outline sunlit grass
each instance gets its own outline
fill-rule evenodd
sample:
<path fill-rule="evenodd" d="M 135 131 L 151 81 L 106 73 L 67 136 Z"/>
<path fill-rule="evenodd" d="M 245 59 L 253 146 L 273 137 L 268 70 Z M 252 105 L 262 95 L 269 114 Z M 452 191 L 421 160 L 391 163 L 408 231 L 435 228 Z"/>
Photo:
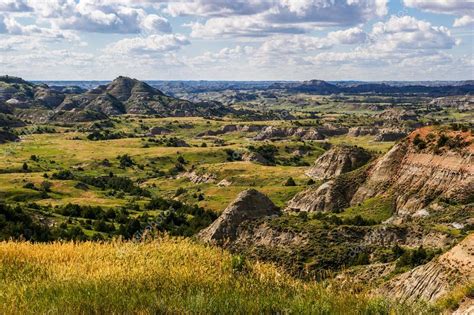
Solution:
<path fill-rule="evenodd" d="M 218 248 L 211 248 L 196 244 L 189 240 L 164 238 L 146 243 L 125 243 L 121 242 L 101 243 L 69 243 L 35 244 L 23 242 L 0 242 L 0 314 L 33 314 L 44 313 L 55 314 L 168 313 L 243 314 L 268 313 L 324 314 L 417 314 L 428 313 L 427 309 L 409 308 L 389 303 L 379 298 L 370 297 L 364 293 L 356 294 L 347 289 L 335 290 L 314 282 L 305 282 L 293 279 L 272 265 L 256 262 L 249 262 L 237 265 L 230 254 Z"/>

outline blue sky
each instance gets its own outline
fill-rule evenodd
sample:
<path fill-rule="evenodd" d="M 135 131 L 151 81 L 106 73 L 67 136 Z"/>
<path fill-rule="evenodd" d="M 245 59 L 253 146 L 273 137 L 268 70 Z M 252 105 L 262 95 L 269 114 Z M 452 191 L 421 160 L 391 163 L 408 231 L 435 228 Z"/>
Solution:
<path fill-rule="evenodd" d="M 455 80 L 474 79 L 474 0 L 443 0 L 0 0 L 0 73 L 19 76 L 32 80 L 108 80 L 122 74 L 140 79 L 187 80 L 303 80 L 312 79 L 335 80 Z"/>

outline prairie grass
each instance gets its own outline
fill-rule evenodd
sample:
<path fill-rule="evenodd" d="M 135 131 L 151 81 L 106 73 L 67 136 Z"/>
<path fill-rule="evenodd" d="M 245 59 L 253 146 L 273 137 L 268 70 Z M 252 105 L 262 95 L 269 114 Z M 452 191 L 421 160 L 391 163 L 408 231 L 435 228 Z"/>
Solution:
<path fill-rule="evenodd" d="M 165 237 L 145 243 L 120 242 L 98 243 L 93 242 L 36 244 L 25 242 L 0 242 L 0 314 L 129 314 L 176 313 L 221 314 L 289 313 L 300 314 L 417 314 L 430 313 L 429 309 L 398 305 L 361 293 L 356 294 L 347 289 L 337 290 L 321 283 L 305 282 L 291 278 L 272 265 L 258 262 L 246 262 L 244 267 L 235 272 L 232 254 L 220 249 L 197 244 L 191 240 Z"/>

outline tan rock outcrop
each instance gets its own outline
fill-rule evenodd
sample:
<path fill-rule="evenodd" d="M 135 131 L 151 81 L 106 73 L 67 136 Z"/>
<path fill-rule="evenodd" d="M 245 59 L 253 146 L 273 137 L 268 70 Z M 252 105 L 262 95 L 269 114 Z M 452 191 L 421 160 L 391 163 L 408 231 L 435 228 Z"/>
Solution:
<path fill-rule="evenodd" d="M 438 299 L 448 293 L 456 286 L 460 286 L 465 285 L 474 281 L 474 234 L 469 234 L 463 241 L 441 256 L 430 262 L 398 276 L 382 286 L 380 290 L 383 293 L 403 301 L 416 301 L 423 299 L 432 302 Z"/>
<path fill-rule="evenodd" d="M 238 234 L 237 232 L 240 225 L 244 222 L 266 217 L 277 215 L 279 214 L 279 210 L 267 196 L 254 189 L 250 189 L 242 192 L 236 198 L 210 226 L 198 233 L 198 238 L 205 242 L 220 245 L 224 245 L 226 242 L 235 240 Z"/>
<path fill-rule="evenodd" d="M 305 172 L 307 176 L 317 180 L 328 179 L 353 170 L 367 163 L 371 159 L 371 155 L 369 152 L 362 148 L 354 146 L 335 146 L 326 152 L 315 161 L 314 166 L 310 168 Z"/>
<path fill-rule="evenodd" d="M 428 151 L 420 152 L 415 148 L 410 139 L 406 139 L 392 148 L 389 152 L 379 159 L 371 170 L 367 181 L 357 190 L 350 204 L 357 204 L 368 198 L 384 194 L 389 191 L 395 195 L 395 206 L 398 215 L 411 215 L 430 204 L 435 198 L 444 198 L 463 203 L 468 201 L 474 194 L 474 157 L 470 148 L 465 148 L 461 151 L 447 149 L 443 152 L 437 153 Z"/>

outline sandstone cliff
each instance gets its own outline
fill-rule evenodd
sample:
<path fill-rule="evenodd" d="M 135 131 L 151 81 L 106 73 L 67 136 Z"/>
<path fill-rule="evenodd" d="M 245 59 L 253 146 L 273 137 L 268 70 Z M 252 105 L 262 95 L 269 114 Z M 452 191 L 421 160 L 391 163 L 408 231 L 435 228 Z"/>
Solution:
<path fill-rule="evenodd" d="M 392 193 L 395 197 L 396 215 L 411 215 L 430 204 L 433 200 L 442 198 L 451 200 L 453 202 L 465 203 L 471 201 L 474 195 L 474 151 L 473 146 L 468 144 L 473 136 L 466 133 L 452 132 L 448 139 L 461 139 L 457 147 L 447 145 L 440 146 L 441 133 L 436 134 L 432 128 L 422 128 L 412 133 L 407 139 L 393 147 L 390 151 L 378 160 L 370 171 L 368 179 L 357 191 L 350 204 L 357 204 L 368 198 L 388 193 Z M 431 146 L 425 139 L 429 133 L 433 138 Z M 421 144 L 422 140 L 424 144 L 418 147 L 414 142 Z"/>
<path fill-rule="evenodd" d="M 466 285 L 474 281 L 474 234 L 470 234 L 467 238 L 450 250 L 436 259 L 426 264 L 398 276 L 382 286 L 381 292 L 395 298 L 405 301 L 415 301 L 422 299 L 433 302 L 449 292 L 453 287 L 458 286 Z"/>
<path fill-rule="evenodd" d="M 367 171 L 352 175 L 344 174 L 338 176 L 318 188 L 311 188 L 295 196 L 288 204 L 288 210 L 316 211 L 321 210 L 340 210 L 340 204 L 344 205 L 344 201 L 349 205 L 357 205 L 370 198 L 377 196 L 393 196 L 395 213 L 398 217 L 413 216 L 436 200 L 448 200 L 452 203 L 464 204 L 473 203 L 474 193 L 474 146 L 470 132 L 439 131 L 431 127 L 425 127 L 414 132 L 384 155 L 366 167 Z M 313 172 L 320 178 L 332 173 L 337 173 L 341 170 L 339 156 L 328 155 L 328 157 L 322 157 L 324 168 Z M 341 204 L 341 190 L 344 197 Z"/>

